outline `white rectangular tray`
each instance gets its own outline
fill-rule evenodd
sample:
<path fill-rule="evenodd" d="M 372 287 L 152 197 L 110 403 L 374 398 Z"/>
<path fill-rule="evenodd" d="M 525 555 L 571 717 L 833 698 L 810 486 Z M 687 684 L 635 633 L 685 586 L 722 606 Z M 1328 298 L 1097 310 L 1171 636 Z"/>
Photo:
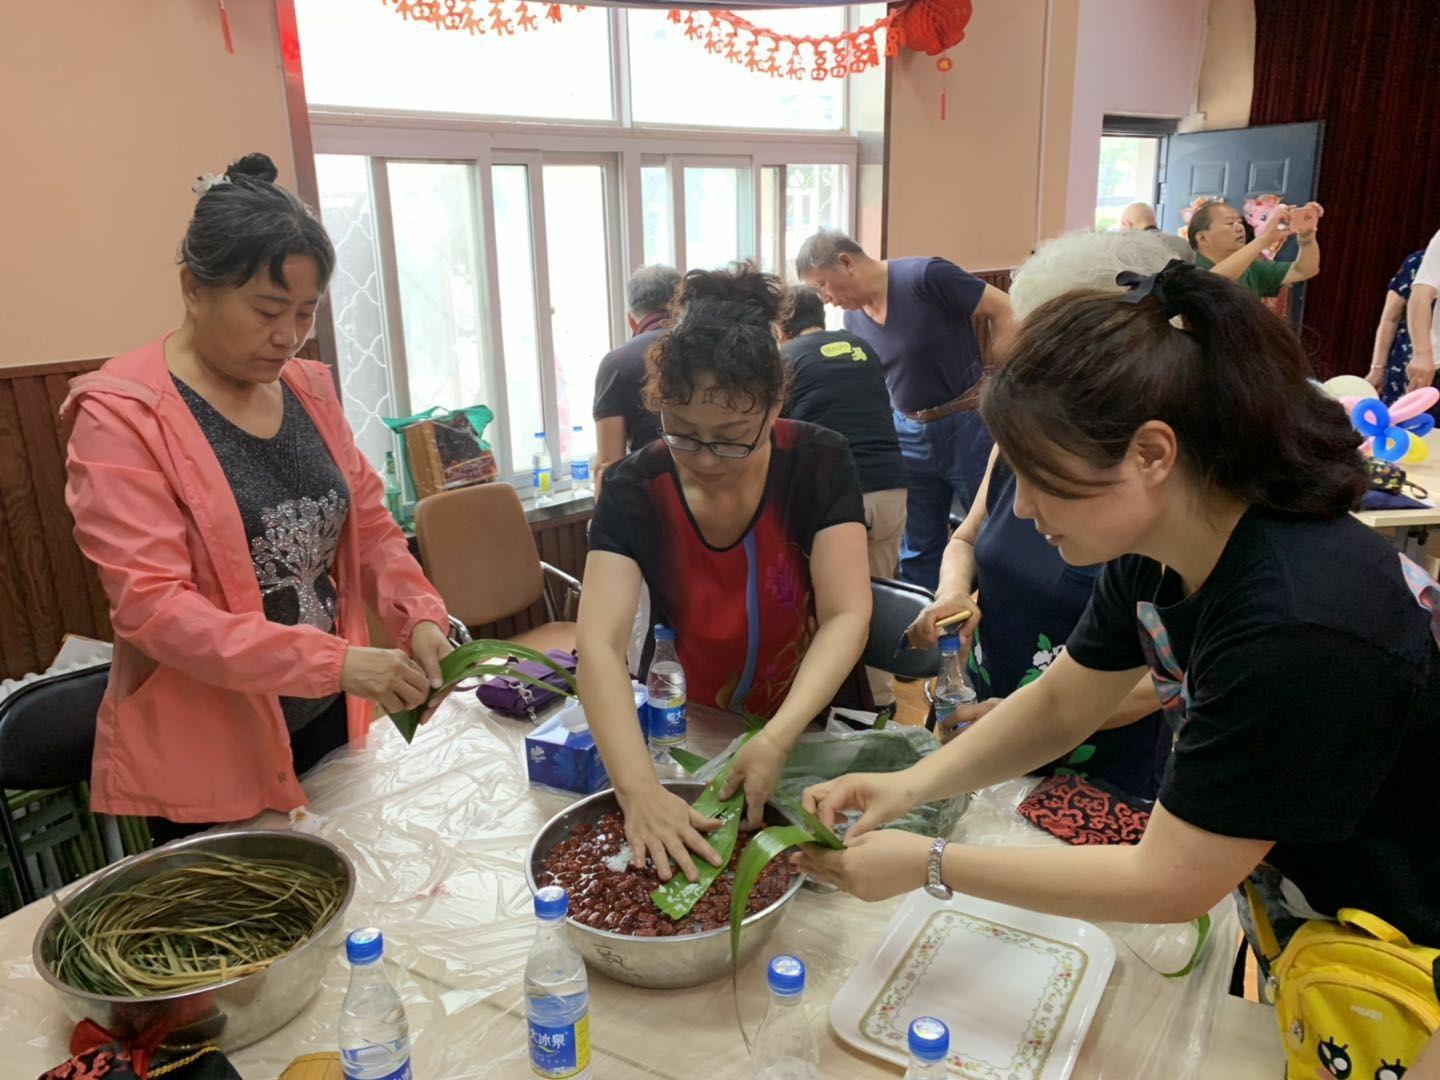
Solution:
<path fill-rule="evenodd" d="M 830 1019 L 839 1038 L 863 1051 L 905 1065 L 908 1059 L 907 1034 L 910 1021 L 926 1014 L 943 1020 L 950 1029 L 950 1069 L 961 1080 L 1064 1080 L 1070 1075 L 1114 964 L 1116 948 L 1107 934 L 1087 922 L 1041 914 L 960 894 L 943 903 L 918 890 L 902 904 L 876 948 L 852 973 L 831 1004 Z"/>

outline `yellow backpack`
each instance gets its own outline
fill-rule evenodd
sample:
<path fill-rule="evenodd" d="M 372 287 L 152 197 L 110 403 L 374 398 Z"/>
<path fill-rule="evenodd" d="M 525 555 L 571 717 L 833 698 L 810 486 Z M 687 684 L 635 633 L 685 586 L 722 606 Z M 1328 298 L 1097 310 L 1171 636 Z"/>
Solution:
<path fill-rule="evenodd" d="M 1337 1080 L 1401 1080 L 1440 1025 L 1440 1002 L 1437 998 L 1440 950 L 1412 944 L 1403 933 L 1378 917 L 1357 909 L 1341 909 L 1335 922 L 1316 920 L 1305 922 L 1281 953 L 1270 922 L 1251 884 L 1245 884 L 1261 950 L 1270 964 L 1278 1023 L 1287 1060 L 1287 1079 L 1294 1080 L 1333 1077 Z"/>

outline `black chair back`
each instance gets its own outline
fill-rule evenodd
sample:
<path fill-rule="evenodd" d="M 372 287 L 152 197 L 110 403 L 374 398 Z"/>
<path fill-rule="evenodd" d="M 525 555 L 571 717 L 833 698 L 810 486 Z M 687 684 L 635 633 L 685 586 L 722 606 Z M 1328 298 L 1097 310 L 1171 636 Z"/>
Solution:
<path fill-rule="evenodd" d="M 927 649 L 900 648 L 901 636 L 933 599 L 933 594 L 922 587 L 897 580 L 871 578 L 872 612 L 869 637 L 862 659 L 865 665 L 907 678 L 923 678 L 938 675 L 940 668 L 940 656 L 938 646 Z"/>
<path fill-rule="evenodd" d="M 98 710 L 108 682 L 109 664 L 45 678 L 23 685 L 0 703 L 0 833 L 22 905 L 37 899 L 38 889 L 30 875 L 16 822 L 12 815 L 5 790 L 31 790 L 67 787 L 89 781 Z"/>
<path fill-rule="evenodd" d="M 98 710 L 108 682 L 108 664 L 41 679 L 24 685 L 0 703 L 0 788 L 25 790 L 60 787 L 89 781 Z"/>

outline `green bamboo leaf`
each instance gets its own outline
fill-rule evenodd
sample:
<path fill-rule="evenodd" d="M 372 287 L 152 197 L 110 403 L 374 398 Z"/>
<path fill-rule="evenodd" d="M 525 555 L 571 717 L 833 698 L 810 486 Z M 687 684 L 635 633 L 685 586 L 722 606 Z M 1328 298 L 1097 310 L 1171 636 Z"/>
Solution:
<path fill-rule="evenodd" d="M 1210 915 L 1206 913 L 1194 921 L 1197 933 L 1196 942 L 1189 959 L 1185 966 L 1176 971 L 1161 973 L 1167 978 L 1179 978 L 1189 975 L 1199 963 L 1210 935 L 1211 927 Z"/>
<path fill-rule="evenodd" d="M 771 799 L 773 803 L 811 833 L 814 842 L 824 847 L 836 850 L 843 848 L 843 841 L 800 803 L 792 799 L 777 796 Z"/>
<path fill-rule="evenodd" d="M 736 1017 L 747 1047 L 750 1042 L 739 1013 L 738 992 L 738 966 L 741 929 L 749 899 L 759 877 L 771 860 L 791 847 L 816 842 L 813 834 L 802 825 L 770 826 L 755 835 L 743 852 L 737 865 L 731 896 L 730 937 L 732 968 L 732 991 L 735 997 Z"/>
<path fill-rule="evenodd" d="M 412 741 L 424 711 L 439 697 L 461 682 L 476 676 L 507 677 L 531 686 L 572 696 L 578 696 L 577 684 L 572 674 L 552 658 L 536 650 L 507 641 L 491 639 L 480 639 L 461 646 L 440 660 L 442 686 L 431 691 L 424 705 L 419 708 L 391 715 L 391 719 L 407 743 Z M 565 685 L 558 687 L 519 671 L 510 664 L 512 660 L 542 664 L 561 676 Z M 507 661 L 498 666 L 494 660 Z"/>
<path fill-rule="evenodd" d="M 742 708 L 740 712 L 740 716 L 748 732 L 753 734 L 763 729 L 766 723 L 765 719 Z"/>
<path fill-rule="evenodd" d="M 669 750 L 671 758 L 688 773 L 693 774 L 708 763 L 708 759 L 679 747 Z"/>
<path fill-rule="evenodd" d="M 706 816 L 719 816 L 723 825 L 706 836 L 722 860 L 718 866 L 702 859 L 696 859 L 697 880 L 691 883 L 681 872 L 651 893 L 651 898 L 658 908 L 672 919 L 678 921 L 686 917 L 728 865 L 736 844 L 743 810 L 743 790 L 724 802 L 718 810 Z"/>

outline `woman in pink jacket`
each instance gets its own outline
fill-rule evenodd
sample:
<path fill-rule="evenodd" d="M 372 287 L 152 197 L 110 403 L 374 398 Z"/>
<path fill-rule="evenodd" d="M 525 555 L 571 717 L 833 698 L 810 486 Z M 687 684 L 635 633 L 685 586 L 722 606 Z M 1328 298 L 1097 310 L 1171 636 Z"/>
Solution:
<path fill-rule="evenodd" d="M 254 153 L 205 182 L 181 248 L 180 286 L 187 314 L 180 328 L 75 380 L 64 409 L 75 418 L 68 454 L 67 498 L 80 547 L 97 567 L 110 604 L 116 652 L 99 716 L 91 785 L 96 810 L 149 816 L 158 842 L 215 822 L 245 819 L 265 809 L 288 810 L 306 802 L 298 777 L 333 748 L 362 744 L 376 703 L 389 713 L 419 705 L 439 679 L 439 659 L 448 652 L 446 610 L 384 508 L 380 480 L 357 450 L 327 367 L 292 358 L 306 339 L 336 260 L 323 226 L 295 196 L 277 185 L 271 159 Z M 379 613 L 399 649 L 368 647 L 365 605 Z"/>

